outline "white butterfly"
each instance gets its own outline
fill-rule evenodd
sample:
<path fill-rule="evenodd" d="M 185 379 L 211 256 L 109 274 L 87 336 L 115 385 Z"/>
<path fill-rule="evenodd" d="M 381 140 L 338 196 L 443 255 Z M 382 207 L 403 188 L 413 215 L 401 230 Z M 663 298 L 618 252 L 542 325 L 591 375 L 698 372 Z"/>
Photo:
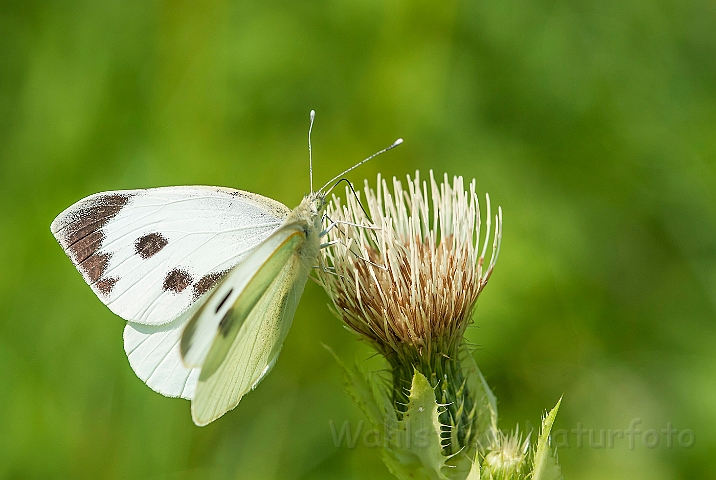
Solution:
<path fill-rule="evenodd" d="M 327 232 L 322 227 L 327 186 L 348 171 L 403 142 L 399 139 L 391 146 L 367 158 L 303 199 L 294 210 L 261 195 L 222 187 L 184 186 L 98 193 L 82 199 L 62 212 L 50 225 L 53 234 L 98 297 L 115 313 L 128 321 L 124 331 L 124 347 L 133 371 L 152 389 L 166 396 L 190 399 L 193 422 L 204 426 L 230 410 L 268 373 L 276 361 L 311 269 L 317 264 L 321 237 Z"/>

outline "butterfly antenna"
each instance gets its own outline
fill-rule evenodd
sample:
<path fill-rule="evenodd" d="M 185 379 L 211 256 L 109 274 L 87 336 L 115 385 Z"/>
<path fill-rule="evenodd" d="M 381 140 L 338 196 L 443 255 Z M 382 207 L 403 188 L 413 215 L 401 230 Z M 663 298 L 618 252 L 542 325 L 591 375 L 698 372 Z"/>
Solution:
<path fill-rule="evenodd" d="M 394 143 L 387 147 L 377 152 L 363 160 L 359 162 L 343 172 L 333 178 L 317 191 L 322 192 L 326 187 L 344 175 L 377 156 L 386 152 L 394 148 L 403 143 L 403 139 L 399 137 Z"/>
<path fill-rule="evenodd" d="M 310 187 L 310 191 L 313 192 L 312 175 L 312 152 L 311 135 L 315 117 L 315 110 L 310 110 L 310 122 L 308 134 L 308 140 L 309 162 L 309 167 Z"/>
<path fill-rule="evenodd" d="M 342 182 L 345 181 L 349 187 L 353 194 L 360 207 L 370 222 L 372 223 L 371 217 L 361 202 L 359 197 L 351 182 L 347 178 L 342 178 L 336 182 L 331 188 L 326 191 L 325 195 L 328 196 L 332 190 Z"/>

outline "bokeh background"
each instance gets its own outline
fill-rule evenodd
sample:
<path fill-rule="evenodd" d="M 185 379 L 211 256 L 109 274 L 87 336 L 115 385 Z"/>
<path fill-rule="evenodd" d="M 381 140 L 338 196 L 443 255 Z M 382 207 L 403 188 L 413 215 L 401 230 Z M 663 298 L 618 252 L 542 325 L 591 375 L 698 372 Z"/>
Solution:
<path fill-rule="evenodd" d="M 97 191 L 183 184 L 223 185 L 258 192 L 294 207 L 309 188 L 306 140 L 309 109 L 318 111 L 314 134 L 315 177 L 318 184 L 401 136 L 405 145 L 349 174 L 352 181 L 431 170 L 470 177 L 504 209 L 504 243 L 495 273 L 481 297 L 469 338 L 480 346 L 475 357 L 499 399 L 502 428 L 538 426 L 540 414 L 565 395 L 554 429 L 592 429 L 595 434 L 558 451 L 566 479 L 664 479 L 715 478 L 716 418 L 716 4 L 712 1 L 650 0 L 606 1 L 523 0 L 430 2 L 421 0 L 225 1 L 3 1 L 0 5 L 0 478 L 303 479 L 391 479 L 375 448 L 335 446 L 328 422 L 357 424 L 364 417 L 343 393 L 337 365 L 320 343 L 333 347 L 342 358 L 362 361 L 370 355 L 328 312 L 325 292 L 310 282 L 275 371 L 233 411 L 207 428 L 192 425 L 187 401 L 160 397 L 134 376 L 122 348 L 123 322 L 98 301 L 52 238 L 48 227 L 54 216 L 76 200 Z M 663 433 L 656 449 L 616 436 L 612 446 L 599 447 L 600 430 L 625 430 L 638 419 L 640 429 L 692 431 L 694 445 L 668 444 Z"/>

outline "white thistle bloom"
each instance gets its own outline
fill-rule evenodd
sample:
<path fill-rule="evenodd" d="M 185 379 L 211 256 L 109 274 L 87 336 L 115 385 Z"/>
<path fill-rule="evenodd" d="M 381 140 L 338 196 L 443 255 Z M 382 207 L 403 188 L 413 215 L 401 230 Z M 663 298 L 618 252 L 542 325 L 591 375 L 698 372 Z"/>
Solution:
<path fill-rule="evenodd" d="M 334 312 L 347 326 L 369 342 L 384 356 L 391 366 L 393 403 L 399 415 L 404 411 L 415 371 L 422 373 L 436 390 L 436 399 L 444 408 L 439 417 L 446 430 L 443 447 L 447 455 L 473 443 L 477 435 L 480 398 L 474 383 L 474 375 L 465 370 L 463 340 L 465 330 L 470 322 L 477 299 L 492 273 L 499 251 L 502 233 L 502 213 L 500 208 L 493 219 L 489 199 L 486 195 L 486 219 L 484 232 L 474 179 L 465 190 L 462 177 L 454 177 L 451 184 L 446 174 L 442 183 L 438 184 L 431 171 L 429 184 L 421 180 L 418 171 L 412 180 L 408 175 L 407 190 L 399 180 L 393 179 L 392 188 L 379 175 L 376 192 L 365 184 L 363 204 L 370 214 L 370 220 L 355 196 L 347 189 L 347 202 L 343 206 L 335 196 L 327 211 L 329 218 L 337 224 L 330 230 L 327 247 L 323 251 L 323 267 L 318 276 L 333 302 Z M 491 244 L 489 262 L 485 262 L 487 250 Z"/>
<path fill-rule="evenodd" d="M 347 205 L 341 205 L 336 197 L 328 208 L 328 216 L 339 224 L 329 234 L 329 241 L 336 242 L 323 251 L 327 271 L 321 272 L 320 277 L 333 302 L 337 315 L 352 329 L 366 338 L 382 353 L 405 352 L 406 347 L 429 357 L 436 342 L 460 343 L 471 316 L 479 294 L 489 279 L 498 256 L 502 232 L 502 213 L 500 208 L 495 216 L 494 235 L 491 239 L 492 218 L 489 196 L 486 196 L 486 233 L 481 232 L 480 207 L 473 179 L 466 192 L 462 177 L 455 176 L 451 185 L 446 174 L 442 183 L 438 184 L 430 171 L 430 184 L 420 180 L 419 171 L 413 180 L 408 176 L 407 191 L 398 179 L 393 179 L 392 192 L 385 180 L 378 176 L 377 192 L 370 188 L 366 180 L 364 204 L 373 220 L 368 219 L 355 197 L 347 191 Z M 492 246 L 489 262 L 485 266 L 485 256 L 490 242 Z M 348 226 L 341 222 L 363 226 L 375 225 L 376 229 Z"/>

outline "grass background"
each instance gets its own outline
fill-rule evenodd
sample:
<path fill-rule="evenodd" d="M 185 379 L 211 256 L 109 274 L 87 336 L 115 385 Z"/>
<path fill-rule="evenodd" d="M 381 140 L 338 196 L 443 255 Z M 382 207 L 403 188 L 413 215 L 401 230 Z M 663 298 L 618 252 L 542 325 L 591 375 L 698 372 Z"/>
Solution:
<path fill-rule="evenodd" d="M 187 401 L 160 397 L 134 376 L 122 350 L 122 322 L 97 300 L 52 238 L 48 227 L 54 216 L 75 201 L 96 191 L 184 184 L 223 185 L 261 193 L 294 207 L 308 189 L 306 136 L 309 109 L 318 110 L 314 136 L 315 177 L 318 184 L 401 136 L 405 145 L 350 174 L 352 181 L 432 170 L 470 177 L 504 209 L 504 237 L 500 262 L 480 300 L 469 338 L 482 346 L 475 357 L 500 400 L 502 428 L 538 424 L 540 414 L 565 395 L 554 429 L 585 429 L 617 431 L 639 418 L 641 430 L 673 428 L 693 431 L 695 445 L 651 448 L 616 437 L 612 449 L 575 443 L 558 452 L 566 479 L 661 479 L 714 478 L 713 453 L 716 449 L 716 6 L 712 1 L 601 1 L 525 0 L 429 2 L 424 0 L 222 1 L 5 1 L 0 4 L 0 478 L 305 479 L 390 479 L 373 447 L 335 448 L 328 421 L 358 423 L 363 417 L 342 392 L 337 365 L 319 343 L 329 344 L 347 359 L 369 356 L 327 311 L 325 292 L 309 283 L 275 371 L 231 413 L 206 428 L 192 425 Z"/>

